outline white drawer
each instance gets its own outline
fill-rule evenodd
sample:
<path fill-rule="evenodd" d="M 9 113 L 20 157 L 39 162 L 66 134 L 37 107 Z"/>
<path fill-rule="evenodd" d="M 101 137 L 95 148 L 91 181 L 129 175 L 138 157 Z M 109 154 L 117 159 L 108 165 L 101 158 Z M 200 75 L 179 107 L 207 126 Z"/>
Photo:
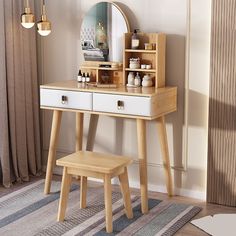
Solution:
<path fill-rule="evenodd" d="M 151 116 L 152 114 L 152 107 L 151 98 L 149 97 L 132 96 L 116 95 L 110 94 L 94 93 L 93 96 L 93 110 L 96 111 L 114 113 L 142 116 Z"/>
<path fill-rule="evenodd" d="M 43 106 L 53 107 L 66 108 L 77 109 L 88 110 L 92 110 L 92 93 L 87 92 L 71 91 L 64 90 L 46 89 L 40 89 L 40 105 Z"/>

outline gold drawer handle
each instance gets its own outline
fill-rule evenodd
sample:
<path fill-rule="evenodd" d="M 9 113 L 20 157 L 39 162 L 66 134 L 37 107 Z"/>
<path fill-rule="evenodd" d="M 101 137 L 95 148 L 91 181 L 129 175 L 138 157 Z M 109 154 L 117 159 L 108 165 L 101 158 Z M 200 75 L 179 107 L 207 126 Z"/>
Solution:
<path fill-rule="evenodd" d="M 68 100 L 67 96 L 63 95 L 62 95 L 61 99 L 61 103 L 64 104 L 65 104 L 69 101 Z"/>
<path fill-rule="evenodd" d="M 120 110 L 124 110 L 124 101 L 118 100 L 117 103 L 117 109 Z"/>

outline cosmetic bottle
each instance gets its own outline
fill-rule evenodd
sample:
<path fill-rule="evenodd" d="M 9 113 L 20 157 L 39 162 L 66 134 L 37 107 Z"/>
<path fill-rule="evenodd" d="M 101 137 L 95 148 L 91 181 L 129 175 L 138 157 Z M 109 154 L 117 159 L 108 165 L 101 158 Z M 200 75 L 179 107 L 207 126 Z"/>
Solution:
<path fill-rule="evenodd" d="M 86 82 L 90 82 L 90 75 L 91 74 L 87 73 L 86 78 Z"/>
<path fill-rule="evenodd" d="M 135 28 L 133 35 L 132 33 L 131 44 L 131 48 L 134 49 L 138 49 L 139 48 L 139 44 L 140 42 L 137 34 L 137 30 Z"/>
<path fill-rule="evenodd" d="M 82 74 L 80 69 L 77 77 L 77 82 L 82 82 Z"/>
<path fill-rule="evenodd" d="M 86 82 L 86 76 L 84 72 L 82 76 L 82 81 L 83 83 Z"/>
<path fill-rule="evenodd" d="M 141 79 L 139 74 L 137 71 L 137 73 L 134 80 L 134 85 L 136 86 L 140 86 L 141 84 Z"/>

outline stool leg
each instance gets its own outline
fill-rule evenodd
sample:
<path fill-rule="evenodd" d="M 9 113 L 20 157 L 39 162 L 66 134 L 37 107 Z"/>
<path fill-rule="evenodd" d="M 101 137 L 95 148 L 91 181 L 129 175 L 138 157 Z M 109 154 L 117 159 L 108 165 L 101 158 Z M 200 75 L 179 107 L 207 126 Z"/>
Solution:
<path fill-rule="evenodd" d="M 68 168 L 64 167 L 63 172 L 62 182 L 61 189 L 60 199 L 59 203 L 59 207 L 57 221 L 63 221 L 65 217 L 65 212 L 66 210 L 68 197 L 71 183 L 72 177 L 71 175 L 67 173 L 67 169 Z"/>
<path fill-rule="evenodd" d="M 111 176 L 107 174 L 106 173 L 104 180 L 104 181 L 105 203 L 106 221 L 106 229 L 107 233 L 111 233 L 113 231 L 112 220 L 112 193 L 111 180 Z"/>
<path fill-rule="evenodd" d="M 123 197 L 124 203 L 125 208 L 127 217 L 129 219 L 133 218 L 133 213 L 131 203 L 130 191 L 129 186 L 128 178 L 127 167 L 123 168 L 125 169 L 123 174 L 119 175 L 119 180 L 121 185 L 121 189 Z"/>
<path fill-rule="evenodd" d="M 80 183 L 80 208 L 86 208 L 86 204 L 87 188 L 87 177 L 83 176 L 81 176 Z"/>

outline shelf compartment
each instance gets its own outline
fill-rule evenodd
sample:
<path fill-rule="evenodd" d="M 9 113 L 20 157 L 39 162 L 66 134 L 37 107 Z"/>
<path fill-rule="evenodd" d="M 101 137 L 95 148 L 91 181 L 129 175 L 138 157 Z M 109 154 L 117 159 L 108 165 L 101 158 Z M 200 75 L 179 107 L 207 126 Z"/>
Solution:
<path fill-rule="evenodd" d="M 109 83 L 118 84 L 122 84 L 123 78 L 123 71 L 117 71 L 119 70 L 114 71 L 110 70 L 98 70 L 97 77 L 97 82 L 103 84 Z M 107 76 L 108 80 L 109 81 L 104 81 L 104 79 L 102 79 L 102 76 Z"/>

